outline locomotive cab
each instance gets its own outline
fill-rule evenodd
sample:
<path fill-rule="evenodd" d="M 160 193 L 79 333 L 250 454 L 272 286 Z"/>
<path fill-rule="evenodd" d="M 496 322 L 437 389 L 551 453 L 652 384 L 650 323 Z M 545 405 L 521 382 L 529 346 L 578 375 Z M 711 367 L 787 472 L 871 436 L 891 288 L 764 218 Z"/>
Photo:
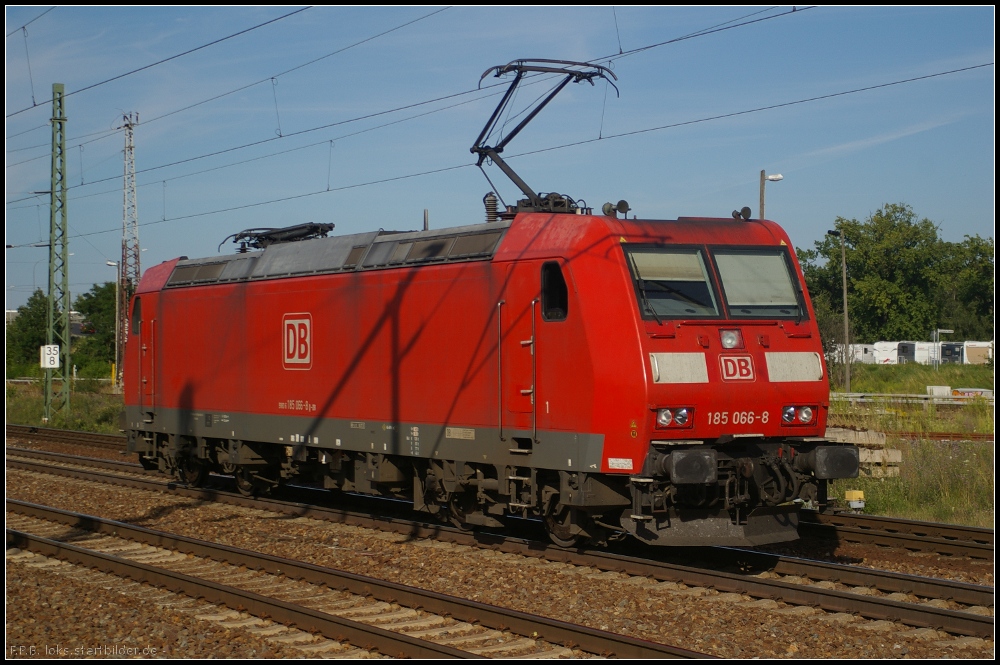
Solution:
<path fill-rule="evenodd" d="M 815 320 L 799 269 L 784 232 L 771 222 L 681 219 L 665 225 L 673 241 L 621 243 L 632 284 L 637 318 L 641 323 L 643 354 L 647 360 L 648 412 L 646 418 L 649 446 L 638 472 L 628 480 L 633 507 L 620 516 L 626 531 L 647 542 L 674 545 L 703 544 L 708 533 L 720 544 L 754 545 L 785 540 L 797 525 L 798 507 L 825 505 L 828 480 L 858 475 L 858 449 L 824 441 L 829 402 L 827 373 Z"/>

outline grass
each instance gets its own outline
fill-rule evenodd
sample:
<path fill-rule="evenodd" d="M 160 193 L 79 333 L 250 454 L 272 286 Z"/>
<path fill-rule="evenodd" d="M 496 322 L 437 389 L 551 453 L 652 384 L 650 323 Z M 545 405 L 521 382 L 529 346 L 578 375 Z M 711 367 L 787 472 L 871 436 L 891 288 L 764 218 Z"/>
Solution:
<path fill-rule="evenodd" d="M 995 410 L 985 399 L 975 399 L 964 405 L 907 404 L 887 399 L 883 401 L 852 404 L 842 400 L 832 400 L 828 422 L 829 426 L 886 431 L 994 433 Z M 930 385 L 945 385 L 954 388 L 979 388 L 994 389 L 994 370 L 992 365 L 941 365 L 937 371 L 928 366 L 914 364 L 894 365 L 874 365 L 852 364 L 852 392 L 886 394 L 927 395 L 926 387 Z M 832 380 L 837 380 L 836 369 L 830 368 Z"/>
<path fill-rule="evenodd" d="M 828 426 L 891 432 L 938 432 L 993 433 L 995 424 L 995 408 L 983 399 L 974 399 L 963 405 L 906 404 L 889 400 L 853 404 L 843 400 L 831 401 Z"/>
<path fill-rule="evenodd" d="M 842 497 L 845 490 L 862 490 L 865 494 L 866 505 L 864 513 L 916 520 L 948 523 L 993 528 L 995 515 L 994 496 L 994 443 L 968 442 L 958 443 L 921 440 L 892 442 L 891 447 L 900 449 L 903 453 L 899 476 L 882 478 L 866 477 L 836 481 L 831 493 Z"/>
<path fill-rule="evenodd" d="M 109 434 L 119 434 L 119 415 L 123 408 L 123 397 L 119 394 L 112 394 L 108 383 L 92 380 L 76 380 L 70 399 L 70 414 L 56 413 L 49 423 L 43 423 L 44 405 L 42 382 L 23 384 L 6 384 L 6 423 L 32 425 Z"/>
<path fill-rule="evenodd" d="M 992 528 L 994 524 L 994 444 L 990 442 L 938 442 L 926 440 L 908 441 L 889 436 L 886 448 L 901 450 L 902 457 L 898 477 L 870 477 L 837 481 L 830 493 L 842 497 L 845 490 L 863 490 L 866 502 L 865 513 L 909 519 L 950 523 Z M 843 400 L 831 401 L 828 426 L 881 431 L 991 433 L 995 432 L 995 408 L 984 399 L 975 399 L 963 405 L 909 404 L 888 400 L 855 404 Z M 938 370 L 925 365 L 872 365 L 852 364 L 851 392 L 926 395 L 926 385 L 945 385 L 954 388 L 994 388 L 994 366 L 941 365 Z M 843 366 L 829 368 L 834 389 L 842 391 Z"/>
<path fill-rule="evenodd" d="M 943 364 L 936 370 L 930 366 L 910 363 L 899 365 L 875 365 L 851 363 L 851 392 L 909 394 L 927 395 L 926 387 L 943 385 L 955 388 L 994 388 L 994 369 L 992 365 L 977 365 Z M 843 392 L 843 366 L 830 364 L 829 371 L 831 382 L 831 390 Z"/>

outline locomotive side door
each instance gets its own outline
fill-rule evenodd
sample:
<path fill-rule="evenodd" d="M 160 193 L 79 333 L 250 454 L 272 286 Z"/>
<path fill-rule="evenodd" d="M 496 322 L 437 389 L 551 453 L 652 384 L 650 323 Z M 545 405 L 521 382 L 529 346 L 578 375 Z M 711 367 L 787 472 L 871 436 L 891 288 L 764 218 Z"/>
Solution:
<path fill-rule="evenodd" d="M 501 374 L 500 385 L 502 405 L 500 410 L 502 428 L 506 436 L 514 436 L 507 430 L 521 430 L 515 435 L 521 438 L 525 432 L 533 429 L 535 402 L 535 362 L 536 358 L 535 329 L 535 317 L 537 313 L 539 289 L 539 267 L 536 262 L 519 262 L 510 265 L 507 269 L 501 309 Z"/>

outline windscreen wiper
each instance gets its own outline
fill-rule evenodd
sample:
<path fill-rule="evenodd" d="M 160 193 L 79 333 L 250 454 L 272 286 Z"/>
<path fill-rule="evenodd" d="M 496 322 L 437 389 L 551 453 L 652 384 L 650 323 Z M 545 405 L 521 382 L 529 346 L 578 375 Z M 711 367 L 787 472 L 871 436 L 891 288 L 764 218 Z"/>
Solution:
<path fill-rule="evenodd" d="M 639 276 L 640 274 L 633 255 L 630 253 L 626 252 L 628 259 L 631 264 L 636 276 L 636 280 L 640 295 L 645 306 L 651 313 L 658 324 L 662 326 L 662 322 L 653 308 L 645 292 L 645 281 Z"/>
<path fill-rule="evenodd" d="M 710 305 L 699 301 L 677 289 L 670 287 L 659 282 L 654 281 L 653 284 L 659 290 L 676 295 L 680 299 L 692 304 L 702 307 L 708 308 Z"/>

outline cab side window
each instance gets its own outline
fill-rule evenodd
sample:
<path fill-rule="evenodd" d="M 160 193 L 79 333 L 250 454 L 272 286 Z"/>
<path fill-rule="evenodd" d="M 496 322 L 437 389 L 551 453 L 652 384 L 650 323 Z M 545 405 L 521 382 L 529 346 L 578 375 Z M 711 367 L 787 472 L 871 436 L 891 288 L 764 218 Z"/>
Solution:
<path fill-rule="evenodd" d="M 138 335 L 140 331 L 141 317 L 141 298 L 136 296 L 133 306 L 131 320 L 129 326 L 131 335 Z"/>
<path fill-rule="evenodd" d="M 567 285 L 561 270 L 560 266 L 556 261 L 543 263 L 541 275 L 541 300 L 543 321 L 562 321 L 566 319 L 568 314 L 568 292 Z"/>

